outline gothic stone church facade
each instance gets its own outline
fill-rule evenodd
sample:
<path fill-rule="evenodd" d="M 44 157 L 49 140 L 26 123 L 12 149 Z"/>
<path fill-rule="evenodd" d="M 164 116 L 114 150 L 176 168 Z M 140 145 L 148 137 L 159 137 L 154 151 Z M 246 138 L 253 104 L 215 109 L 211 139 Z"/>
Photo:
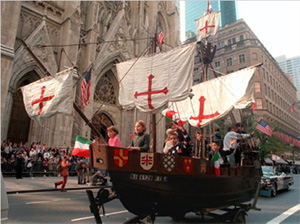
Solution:
<path fill-rule="evenodd" d="M 57 115 L 38 123 L 29 118 L 24 107 L 20 87 L 62 70 L 66 68 L 76 66 L 78 70 L 78 77 L 74 77 L 74 100 L 81 107 L 80 96 L 80 79 L 91 66 L 92 74 L 90 104 L 85 108 L 84 113 L 102 134 L 106 137 L 106 127 L 113 125 L 117 126 L 120 131 L 119 135 L 125 147 L 130 143 L 129 135 L 133 132 L 134 121 L 141 119 L 146 120 L 150 133 L 150 116 L 136 111 L 124 111 L 118 102 L 118 84 L 115 64 L 120 62 L 139 57 L 151 43 L 152 39 L 155 35 L 158 23 L 166 36 L 165 40 L 168 45 L 163 46 L 162 51 L 179 45 L 179 12 L 175 1 L 96 1 L 20 1 L 8 2 L 1 2 L 1 140 L 9 139 L 16 142 L 40 142 L 49 146 L 72 147 L 76 134 L 92 139 L 95 135 L 74 110 L 73 116 Z M 163 118 L 157 129 L 157 146 L 161 145 L 165 135 L 165 123 Z M 162 116 L 156 115 L 158 120 Z"/>

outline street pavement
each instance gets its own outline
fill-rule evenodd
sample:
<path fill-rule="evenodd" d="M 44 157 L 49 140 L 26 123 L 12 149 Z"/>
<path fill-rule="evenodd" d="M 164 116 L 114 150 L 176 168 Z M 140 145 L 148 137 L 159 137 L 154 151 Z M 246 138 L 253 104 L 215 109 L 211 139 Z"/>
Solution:
<path fill-rule="evenodd" d="M 28 192 L 56 191 L 59 191 L 59 185 L 57 189 L 55 189 L 54 184 L 54 183 L 63 179 L 61 178 L 63 177 L 23 177 L 23 179 L 17 179 L 14 177 L 5 177 L 3 178 L 7 194 L 25 193 Z M 67 182 L 65 189 L 68 191 L 69 190 L 75 190 L 86 189 L 99 188 L 99 185 L 95 186 L 91 185 L 91 183 L 82 184 L 78 184 L 77 176 L 69 176 Z"/>

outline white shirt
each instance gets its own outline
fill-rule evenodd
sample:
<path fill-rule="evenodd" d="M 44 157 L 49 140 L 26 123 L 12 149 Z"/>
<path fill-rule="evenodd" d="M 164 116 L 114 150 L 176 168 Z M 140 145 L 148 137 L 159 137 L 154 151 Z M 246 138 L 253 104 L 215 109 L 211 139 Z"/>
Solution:
<path fill-rule="evenodd" d="M 223 150 L 225 151 L 229 151 L 231 147 L 232 148 L 234 149 L 239 145 L 235 142 L 234 144 L 230 145 L 230 140 L 235 139 L 245 139 L 250 137 L 250 134 L 243 134 L 237 133 L 233 131 L 231 131 L 227 133 L 224 138 L 223 145 Z"/>

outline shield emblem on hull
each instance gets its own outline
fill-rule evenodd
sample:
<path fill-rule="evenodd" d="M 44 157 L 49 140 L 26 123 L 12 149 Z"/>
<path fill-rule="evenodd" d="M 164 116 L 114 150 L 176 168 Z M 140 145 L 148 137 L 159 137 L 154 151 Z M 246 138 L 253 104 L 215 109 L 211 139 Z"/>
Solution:
<path fill-rule="evenodd" d="M 153 153 L 147 153 L 141 152 L 140 155 L 140 166 L 145 170 L 150 170 L 153 166 L 154 162 L 154 158 Z"/>
<path fill-rule="evenodd" d="M 113 155 L 114 164 L 118 166 L 119 167 L 123 167 L 127 164 L 128 160 L 128 149 L 114 149 L 114 157 Z"/>
<path fill-rule="evenodd" d="M 163 165 L 164 169 L 168 171 L 169 172 L 173 171 L 175 167 L 175 156 L 173 155 L 164 155 L 163 158 Z"/>
<path fill-rule="evenodd" d="M 182 158 L 182 167 L 183 171 L 187 174 L 190 174 L 192 172 L 193 168 L 193 162 L 192 158 Z"/>

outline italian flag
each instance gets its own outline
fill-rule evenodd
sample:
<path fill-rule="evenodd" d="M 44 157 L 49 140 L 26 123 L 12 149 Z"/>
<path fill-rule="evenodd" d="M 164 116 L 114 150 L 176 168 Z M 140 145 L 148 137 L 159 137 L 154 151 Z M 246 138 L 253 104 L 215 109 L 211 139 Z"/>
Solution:
<path fill-rule="evenodd" d="M 220 152 L 216 152 L 213 158 L 212 157 L 212 161 L 214 161 L 214 171 L 215 175 L 220 176 L 220 164 L 224 163 L 223 162 L 223 160 L 219 153 Z"/>
<path fill-rule="evenodd" d="M 72 155 L 82 157 L 88 157 L 90 156 L 89 149 L 89 145 L 93 142 L 89 140 L 82 137 L 78 135 L 76 137 L 75 145 L 72 152 Z"/>
<path fill-rule="evenodd" d="M 171 121 L 175 121 L 179 119 L 178 112 L 172 111 L 174 110 L 166 109 L 161 112 L 163 116 L 165 116 L 167 120 Z M 180 120 L 176 123 L 181 126 L 185 124 L 185 122 Z"/>
<path fill-rule="evenodd" d="M 173 119 L 173 116 L 178 112 L 173 111 L 169 109 L 166 109 L 161 112 L 163 116 L 164 116 L 168 119 L 167 120 L 171 121 L 175 120 L 175 116 Z"/>

